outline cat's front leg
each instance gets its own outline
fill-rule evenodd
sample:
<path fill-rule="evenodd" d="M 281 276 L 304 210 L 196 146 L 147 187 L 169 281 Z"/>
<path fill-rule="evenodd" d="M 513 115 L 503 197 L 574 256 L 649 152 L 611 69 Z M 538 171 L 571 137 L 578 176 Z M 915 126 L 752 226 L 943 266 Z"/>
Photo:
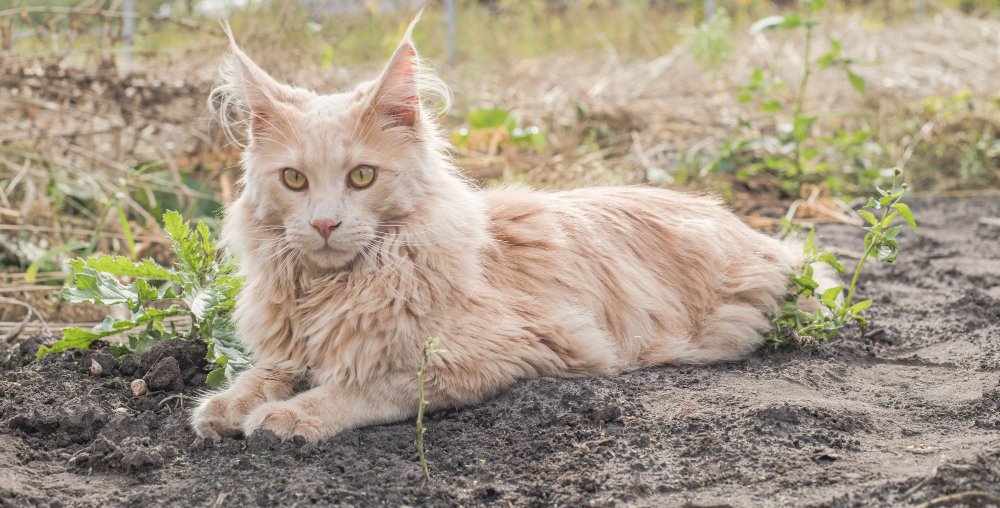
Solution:
<path fill-rule="evenodd" d="M 344 430 L 360 426 L 397 421 L 416 414 L 417 401 L 414 393 L 385 390 L 394 383 L 387 383 L 377 393 L 354 391 L 335 385 L 322 385 L 301 393 L 290 399 L 268 402 L 254 409 L 244 422 L 243 433 L 248 436 L 259 430 L 270 430 L 285 441 L 300 435 L 310 442 L 316 442 L 331 437 Z"/>
<path fill-rule="evenodd" d="M 230 437 L 238 435 L 243 431 L 243 424 L 249 414 L 256 408 L 270 401 L 286 399 L 291 396 L 295 377 L 298 372 L 273 364 L 261 364 L 254 367 L 237 377 L 231 386 L 202 400 L 192 413 L 191 425 L 200 438 L 217 440 L 223 437 Z"/>

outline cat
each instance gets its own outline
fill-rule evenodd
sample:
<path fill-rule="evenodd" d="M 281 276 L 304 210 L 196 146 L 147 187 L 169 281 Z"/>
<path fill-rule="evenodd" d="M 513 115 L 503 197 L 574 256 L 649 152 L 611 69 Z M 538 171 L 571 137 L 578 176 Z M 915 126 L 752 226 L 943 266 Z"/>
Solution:
<path fill-rule="evenodd" d="M 450 98 L 446 86 L 421 64 L 412 40 L 412 23 L 379 77 L 345 93 L 325 95 L 279 83 L 251 60 L 230 37 L 231 49 L 222 67 L 223 81 L 212 94 L 221 107 L 241 108 L 249 114 L 240 195 L 227 209 L 223 227 L 223 244 L 238 256 L 245 283 L 233 315 L 240 335 L 254 354 L 254 365 L 223 391 L 206 395 L 193 412 L 191 422 L 199 437 L 211 439 L 270 430 L 284 440 L 300 436 L 311 442 L 326 439 L 348 428 L 412 418 L 418 410 L 416 374 L 428 339 L 440 337 L 444 351 L 430 357 L 425 386 L 431 409 L 473 404 L 523 378 L 539 376 L 598 376 L 667 363 L 703 364 L 739 360 L 762 344 L 769 317 L 788 295 L 790 274 L 803 263 L 797 248 L 751 229 L 714 198 L 649 187 L 593 188 L 547 193 L 514 186 L 477 191 L 454 165 L 430 104 Z M 293 394 L 293 384 L 300 375 L 309 379 L 309 389 Z"/>

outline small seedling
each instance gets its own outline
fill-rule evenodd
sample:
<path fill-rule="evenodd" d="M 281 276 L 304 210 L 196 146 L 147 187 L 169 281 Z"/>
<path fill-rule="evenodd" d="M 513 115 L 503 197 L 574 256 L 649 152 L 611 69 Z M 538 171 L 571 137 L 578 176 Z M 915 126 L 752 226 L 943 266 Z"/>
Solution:
<path fill-rule="evenodd" d="M 814 55 L 816 40 L 816 28 L 826 6 L 826 0 L 799 0 L 794 11 L 782 16 L 770 16 L 755 23 L 751 29 L 752 33 L 775 30 L 802 35 L 803 58 L 799 81 L 794 84 L 785 84 L 772 72 L 756 67 L 749 82 L 736 88 L 736 96 L 740 103 L 749 106 L 755 104 L 758 110 L 740 121 L 748 134 L 723 144 L 721 154 L 712 162 L 711 171 L 732 173 L 739 178 L 750 178 L 762 173 L 777 176 L 787 196 L 798 197 L 804 184 L 826 184 L 835 188 L 844 186 L 844 177 L 855 179 L 851 183 L 866 187 L 876 173 L 877 163 L 873 160 L 882 154 L 881 148 L 874 140 L 873 133 L 867 129 L 837 129 L 824 135 L 816 135 L 824 126 L 820 117 L 807 111 L 805 100 L 815 73 L 820 70 L 835 69 L 843 72 L 847 81 L 858 94 L 865 95 L 866 89 L 865 80 L 854 72 L 855 67 L 866 63 L 844 54 L 842 43 L 834 38 L 829 41 L 829 50 L 818 56 Z M 845 166 L 852 169 L 847 172 L 840 172 Z"/>
<path fill-rule="evenodd" d="M 853 276 L 844 296 L 845 289 L 842 285 L 828 288 L 817 294 L 819 285 L 814 278 L 814 263 L 823 261 L 842 274 L 846 271 L 834 255 L 827 251 L 820 251 L 816 245 L 814 230 L 810 230 L 804 245 L 804 263 L 802 269 L 792 277 L 792 291 L 779 313 L 773 320 L 774 326 L 767 339 L 776 345 L 782 345 L 791 340 L 796 343 L 831 340 L 844 326 L 853 321 L 859 324 L 863 334 L 867 329 L 867 322 L 861 314 L 873 304 L 872 299 L 854 303 L 855 290 L 866 262 L 873 257 L 878 261 L 890 263 L 898 259 L 899 245 L 896 238 L 902 230 L 903 225 L 893 225 L 900 217 L 913 231 L 920 232 L 909 206 L 901 201 L 909 189 L 906 183 L 896 184 L 901 175 L 900 169 L 895 169 L 891 186 L 888 190 L 875 186 L 878 196 L 869 198 L 863 209 L 857 213 L 868 222 L 864 243 L 865 250 L 854 271 Z M 817 297 L 822 307 L 815 312 L 806 312 L 798 308 L 799 297 Z"/>
<path fill-rule="evenodd" d="M 424 436 L 426 429 L 423 424 L 424 411 L 428 403 L 425 394 L 425 384 L 426 374 L 432 355 L 445 351 L 439 348 L 441 342 L 439 338 L 435 338 L 427 341 L 424 348 L 422 362 L 417 374 L 418 402 L 418 409 L 416 423 L 418 433 L 417 438 L 418 460 L 424 476 L 424 482 L 430 478 L 429 469 L 425 458 L 424 441 Z"/>
<path fill-rule="evenodd" d="M 104 337 L 128 332 L 141 327 L 146 328 L 129 337 L 128 345 L 112 346 L 111 352 L 117 356 L 129 353 L 140 354 L 162 340 L 173 338 L 200 339 L 208 346 L 207 360 L 216 367 L 208 375 L 206 383 L 211 387 L 218 386 L 234 373 L 249 367 L 249 356 L 237 338 L 230 318 L 241 283 L 233 260 L 221 256 L 207 226 L 202 222 L 193 230 L 177 212 L 170 211 L 164 214 L 164 227 L 178 261 L 173 267 L 167 268 L 148 258 L 136 262 L 121 256 L 99 255 L 71 261 L 72 273 L 70 285 L 62 290 L 61 295 L 68 302 L 113 305 L 126 304 L 129 309 L 129 318 L 123 319 L 108 315 L 102 323 L 89 330 L 73 327 L 64 329 L 62 338 L 50 346 L 40 348 L 37 355 L 39 360 L 48 354 L 73 349 L 87 349 L 95 341 Z M 177 316 L 191 318 L 191 330 L 186 334 L 178 332 L 171 322 L 168 330 L 164 325 L 165 319 Z M 122 283 L 121 278 L 131 278 L 131 283 Z"/>

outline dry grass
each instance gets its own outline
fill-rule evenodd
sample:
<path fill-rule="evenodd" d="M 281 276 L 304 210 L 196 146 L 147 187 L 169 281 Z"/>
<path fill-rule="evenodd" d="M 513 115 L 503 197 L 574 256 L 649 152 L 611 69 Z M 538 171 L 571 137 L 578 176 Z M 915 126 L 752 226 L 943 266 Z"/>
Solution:
<path fill-rule="evenodd" d="M 215 22 L 177 18 L 140 20 L 133 65 L 127 70 L 120 63 L 121 15 L 83 4 L 78 11 L 43 11 L 35 24 L 21 22 L 20 39 L 5 42 L 0 82 L 0 262 L 19 274 L 34 260 L 47 275 L 34 281 L 13 273 L 0 279 L 4 296 L 30 302 L 51 321 L 88 319 L 88 315 L 68 318 L 49 295 L 58 286 L 62 245 L 72 245 L 77 255 L 96 250 L 140 255 L 159 253 L 158 215 L 165 208 L 180 208 L 187 216 L 211 215 L 233 195 L 237 155 L 212 128 L 205 103 L 225 41 Z M 731 55 L 716 71 L 705 71 L 691 56 L 682 27 L 692 25 L 690 12 L 618 13 L 600 22 L 602 10 L 546 14 L 564 17 L 562 32 L 546 32 L 539 51 L 531 52 L 533 24 L 509 20 L 504 38 L 469 39 L 457 66 L 444 65 L 439 13 L 432 9 L 420 28 L 419 45 L 454 89 L 456 105 L 446 122 L 459 128 L 468 110 L 493 106 L 513 110 L 523 123 L 540 126 L 549 136 L 549 145 L 539 151 L 503 145 L 487 152 L 465 151 L 457 155 L 469 174 L 483 181 L 518 181 L 554 189 L 601 184 L 652 183 L 722 191 L 741 212 L 780 218 L 791 200 L 767 179 L 739 182 L 708 173 L 705 165 L 753 114 L 736 100 L 731 87 L 746 81 L 755 67 L 767 68 L 786 82 L 795 82 L 802 67 L 801 40 L 770 33 L 752 36 L 737 22 Z M 905 165 L 920 189 L 979 191 L 1000 181 L 1000 146 L 995 142 L 1000 123 L 995 77 L 1000 75 L 1000 22 L 941 9 L 922 20 L 904 18 L 887 25 L 858 12 L 834 15 L 817 29 L 820 47 L 833 37 L 844 41 L 844 52 L 875 63 L 856 69 L 869 83 L 863 98 L 844 80 L 819 72 L 805 102 L 807 110 L 833 124 L 873 129 L 888 165 Z M 270 24 L 250 14 L 233 22 L 248 51 L 279 78 L 321 90 L 333 90 L 372 76 L 380 62 L 359 62 L 388 51 L 405 16 L 367 18 L 352 25 L 369 37 L 389 30 L 381 39 L 351 41 L 331 26 L 302 31 L 306 18 L 294 13 Z M 26 25 L 46 34 L 45 23 L 62 35 L 57 44 L 41 43 Z M 482 12 L 463 13 L 474 31 L 490 32 Z M 0 321 L 20 322 L 20 310 L 0 305 Z M 323 54 L 338 41 L 352 51 L 332 54 L 332 64 Z M 615 24 L 642 28 L 622 36 Z M 68 27 L 103 25 L 101 33 Z M 0 12 L 0 22 L 21 14 Z"/>

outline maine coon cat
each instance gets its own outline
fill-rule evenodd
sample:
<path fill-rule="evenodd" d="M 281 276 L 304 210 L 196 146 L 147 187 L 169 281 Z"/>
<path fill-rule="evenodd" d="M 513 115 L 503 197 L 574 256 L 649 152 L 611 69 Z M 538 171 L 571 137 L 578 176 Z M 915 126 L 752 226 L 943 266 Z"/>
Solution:
<path fill-rule="evenodd" d="M 447 97 L 447 88 L 421 66 L 408 30 L 380 76 L 348 92 L 325 95 L 281 84 L 256 65 L 233 43 L 216 97 L 249 113 L 248 140 L 243 157 L 241 195 L 227 210 L 223 231 L 224 243 L 238 255 L 246 281 L 234 314 L 239 333 L 254 353 L 255 365 L 224 390 L 207 396 L 193 412 L 192 424 L 199 437 L 218 438 L 268 429 L 285 439 L 298 435 L 315 442 L 352 427 L 404 419 L 417 414 L 416 374 L 427 339 L 439 336 L 446 352 L 432 356 L 426 386 L 431 409 L 475 403 L 523 378 L 538 376 L 594 376 L 666 363 L 705 363 L 737 360 L 760 345 L 769 315 L 787 295 L 789 274 L 802 261 L 788 245 L 752 230 L 713 198 L 644 187 L 596 188 L 550 193 L 514 187 L 477 191 L 455 168 L 427 101 L 433 96 Z M 294 395 L 293 378 L 306 374 L 310 389 Z"/>

